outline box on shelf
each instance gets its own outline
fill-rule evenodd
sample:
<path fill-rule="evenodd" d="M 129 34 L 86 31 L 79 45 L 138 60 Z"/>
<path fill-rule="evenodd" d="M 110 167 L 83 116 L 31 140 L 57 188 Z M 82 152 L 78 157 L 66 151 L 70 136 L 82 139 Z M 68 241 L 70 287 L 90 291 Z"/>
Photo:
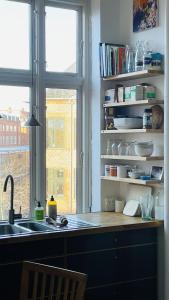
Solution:
<path fill-rule="evenodd" d="M 124 94 L 125 101 L 131 101 L 131 87 L 125 87 L 125 91 L 124 93 L 125 95 Z"/>
<path fill-rule="evenodd" d="M 154 86 L 150 85 L 144 85 L 143 88 L 143 99 L 155 99 L 156 97 L 156 88 Z"/>
<path fill-rule="evenodd" d="M 115 89 L 109 89 L 105 91 L 105 102 L 114 102 L 115 100 Z"/>
<path fill-rule="evenodd" d="M 118 102 L 123 102 L 124 100 L 124 87 L 118 87 Z"/>
<path fill-rule="evenodd" d="M 139 85 L 134 85 L 136 86 L 131 86 L 130 88 L 130 92 L 131 96 L 130 97 L 131 101 L 133 101 L 142 100 L 143 98 L 143 86 Z"/>

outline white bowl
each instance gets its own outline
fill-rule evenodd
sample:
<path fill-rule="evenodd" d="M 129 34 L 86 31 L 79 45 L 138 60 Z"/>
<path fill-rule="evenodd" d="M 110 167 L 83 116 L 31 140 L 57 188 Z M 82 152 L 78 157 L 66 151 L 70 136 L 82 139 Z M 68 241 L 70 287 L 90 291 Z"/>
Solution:
<path fill-rule="evenodd" d="M 121 117 L 117 118 L 114 118 L 114 127 L 118 129 L 133 129 L 142 128 L 143 126 L 143 122 L 142 118 L 132 117 L 133 118 L 128 117 L 124 117 L 120 118 Z"/>
<path fill-rule="evenodd" d="M 136 143 L 134 146 L 135 154 L 139 156 L 144 156 L 142 157 L 147 156 L 145 157 L 150 156 L 151 156 L 153 152 L 153 143 L 151 142 L 139 142 L 141 143 Z"/>
<path fill-rule="evenodd" d="M 141 178 L 139 177 L 145 174 L 145 172 L 144 171 L 134 170 L 129 172 L 128 171 L 128 176 L 133 179 Z"/>

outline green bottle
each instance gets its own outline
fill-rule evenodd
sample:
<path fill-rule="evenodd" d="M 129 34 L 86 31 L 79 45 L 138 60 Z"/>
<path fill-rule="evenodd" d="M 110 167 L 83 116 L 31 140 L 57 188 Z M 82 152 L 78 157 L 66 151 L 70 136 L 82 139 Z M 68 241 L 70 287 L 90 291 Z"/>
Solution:
<path fill-rule="evenodd" d="M 44 219 L 44 208 L 42 207 L 40 202 L 38 200 L 38 204 L 36 208 L 35 206 L 35 220 L 38 221 L 43 221 Z"/>

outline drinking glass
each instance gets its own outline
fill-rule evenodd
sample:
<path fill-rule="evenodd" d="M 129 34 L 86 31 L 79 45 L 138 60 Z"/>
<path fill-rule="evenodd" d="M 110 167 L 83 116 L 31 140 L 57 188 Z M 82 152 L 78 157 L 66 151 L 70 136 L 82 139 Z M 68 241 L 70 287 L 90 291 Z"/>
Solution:
<path fill-rule="evenodd" d="M 141 196 L 140 199 L 141 215 L 142 219 L 145 220 L 152 220 L 152 211 L 154 203 L 154 199 L 152 195 L 144 195 L 146 196 Z"/>

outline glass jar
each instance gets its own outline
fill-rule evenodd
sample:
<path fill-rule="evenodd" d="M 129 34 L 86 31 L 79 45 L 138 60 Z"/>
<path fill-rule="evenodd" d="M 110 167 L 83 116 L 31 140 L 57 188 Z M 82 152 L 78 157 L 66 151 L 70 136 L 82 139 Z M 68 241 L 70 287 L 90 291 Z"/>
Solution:
<path fill-rule="evenodd" d="M 134 50 L 127 45 L 126 48 L 126 72 L 134 72 L 135 70 L 135 50 Z"/>
<path fill-rule="evenodd" d="M 152 129 L 152 109 L 145 109 L 143 115 L 143 128 L 146 129 Z"/>
<path fill-rule="evenodd" d="M 143 43 L 142 41 L 138 41 L 136 45 L 136 49 L 135 62 L 135 71 L 139 71 L 143 70 L 143 54 L 144 52 Z"/>
<path fill-rule="evenodd" d="M 114 141 L 112 142 L 111 151 L 112 153 L 110 154 L 115 155 L 119 155 L 118 150 L 119 141 Z"/>
<path fill-rule="evenodd" d="M 118 154 L 121 155 L 129 155 L 129 150 L 130 146 L 128 142 L 123 141 L 119 143 L 118 148 Z"/>

